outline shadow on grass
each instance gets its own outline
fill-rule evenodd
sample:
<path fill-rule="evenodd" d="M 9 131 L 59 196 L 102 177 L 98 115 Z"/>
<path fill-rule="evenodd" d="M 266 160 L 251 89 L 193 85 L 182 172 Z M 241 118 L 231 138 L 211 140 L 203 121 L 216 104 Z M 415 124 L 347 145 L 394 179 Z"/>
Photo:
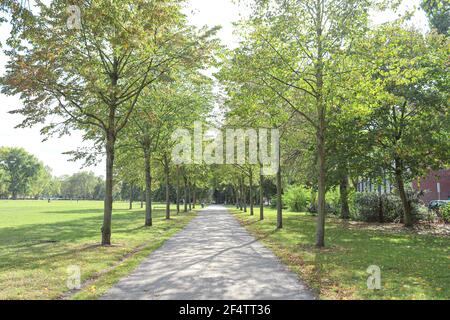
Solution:
<path fill-rule="evenodd" d="M 47 211 L 41 213 L 48 214 L 93 214 L 100 214 L 104 212 L 104 209 L 81 209 L 79 210 L 69 210 L 51 211 Z M 125 209 L 113 209 L 113 213 L 116 212 L 123 212 L 127 210 Z"/>
<path fill-rule="evenodd" d="M 101 214 L 97 216 L 89 216 L 71 220 L 54 223 L 46 224 L 45 223 L 12 227 L 0 228 L 0 271 L 4 270 L 21 269 L 31 269 L 40 267 L 45 260 L 57 257 L 66 256 L 72 256 L 77 253 L 94 249 L 99 247 L 103 218 Z M 116 209 L 113 215 L 113 235 L 123 234 L 128 235 L 145 228 L 144 225 L 145 211 L 129 211 Z M 154 220 L 164 219 L 162 210 L 154 210 Z M 79 210 L 85 212 L 95 212 L 99 210 Z M 66 210 L 67 214 L 73 212 L 72 210 Z M 94 244 L 91 243 L 99 241 Z"/>
<path fill-rule="evenodd" d="M 448 237 L 429 235 L 421 235 L 401 232 L 397 233 L 376 230 L 354 229 L 339 220 L 331 219 L 327 220 L 325 236 L 327 248 L 319 250 L 314 247 L 316 227 L 316 218 L 309 216 L 299 216 L 295 214 L 285 213 L 283 231 L 270 235 L 269 240 L 274 247 L 279 249 L 279 255 L 289 264 L 298 269 L 307 280 L 327 298 L 345 298 L 352 297 L 372 299 L 389 299 L 393 298 L 402 299 L 448 299 L 450 295 L 450 274 L 448 270 L 450 259 L 449 253 L 450 241 Z M 259 235 L 270 232 L 276 222 L 276 213 L 270 212 L 264 223 L 259 224 L 250 217 L 240 215 L 241 219 L 247 223 L 247 227 Z M 378 291 L 368 290 L 366 282 L 368 277 L 366 270 L 371 265 L 376 265 L 381 268 L 383 289 Z"/>

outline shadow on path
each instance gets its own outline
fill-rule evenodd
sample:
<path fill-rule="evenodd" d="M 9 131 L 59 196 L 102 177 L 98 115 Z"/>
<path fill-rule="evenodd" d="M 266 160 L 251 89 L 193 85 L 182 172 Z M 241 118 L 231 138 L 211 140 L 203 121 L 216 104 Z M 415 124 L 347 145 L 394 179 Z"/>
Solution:
<path fill-rule="evenodd" d="M 234 217 L 229 214 L 225 208 L 218 206 L 214 206 L 201 211 L 182 232 L 170 239 L 160 248 L 151 254 L 132 274 L 118 282 L 102 299 L 151 299 L 186 300 L 237 299 L 261 300 L 282 299 L 291 300 L 314 299 L 314 295 L 299 281 L 297 276 L 278 260 L 271 251 L 266 248 L 243 228 Z"/>

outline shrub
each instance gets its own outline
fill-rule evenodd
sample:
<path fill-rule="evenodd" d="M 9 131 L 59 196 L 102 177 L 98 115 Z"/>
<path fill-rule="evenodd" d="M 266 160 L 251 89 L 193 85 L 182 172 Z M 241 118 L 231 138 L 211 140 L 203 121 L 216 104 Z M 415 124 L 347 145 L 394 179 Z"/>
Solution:
<path fill-rule="evenodd" d="M 350 213 L 350 219 L 355 220 L 357 219 L 358 215 L 357 207 L 356 206 L 356 198 L 358 194 L 354 189 L 350 189 L 348 194 L 348 198 Z"/>
<path fill-rule="evenodd" d="M 361 220 L 367 222 L 384 222 L 388 223 L 393 222 L 403 222 L 403 206 L 400 197 L 396 194 L 387 194 L 379 195 L 376 193 L 357 193 L 355 200 L 355 207 L 357 211 L 357 217 Z M 413 221 L 417 222 L 419 220 L 423 218 L 424 208 L 420 200 L 420 193 L 409 191 L 408 196 L 412 209 Z"/>
<path fill-rule="evenodd" d="M 317 214 L 317 191 L 312 190 L 311 192 L 310 199 L 310 203 L 307 209 L 308 212 L 314 215 L 315 214 Z"/>
<path fill-rule="evenodd" d="M 275 194 L 271 199 L 270 206 L 272 209 L 276 209 L 277 207 L 277 195 Z M 283 199 L 283 209 L 287 209 L 286 204 Z"/>
<path fill-rule="evenodd" d="M 450 204 L 447 204 L 447 205 L 439 209 L 441 219 L 442 219 L 444 223 L 450 223 Z"/>
<path fill-rule="evenodd" d="M 273 195 L 275 196 L 272 196 L 270 203 L 270 207 L 273 209 L 275 209 L 277 206 L 277 195 Z"/>
<path fill-rule="evenodd" d="M 384 194 L 380 196 L 381 200 L 382 208 L 382 213 L 381 211 L 382 217 L 378 222 L 399 222 L 403 220 L 403 208 L 402 203 L 400 197 L 395 194 Z"/>
<path fill-rule="evenodd" d="M 411 204 L 412 211 L 413 221 L 416 222 L 426 219 L 427 208 L 421 199 L 424 194 L 424 191 L 418 191 L 408 190 L 407 193 L 408 198 Z"/>
<path fill-rule="evenodd" d="M 368 222 L 376 222 L 380 221 L 380 200 L 379 196 L 375 193 L 357 193 L 355 200 L 355 204 L 358 214 L 358 218 L 363 221 Z"/>
<path fill-rule="evenodd" d="M 288 207 L 290 211 L 297 212 L 303 212 L 307 210 L 310 202 L 311 194 L 311 190 L 301 185 L 295 185 L 289 187 L 283 196 L 283 200 L 284 204 Z"/>
<path fill-rule="evenodd" d="M 326 193 L 326 202 L 327 212 L 336 215 L 340 212 L 341 208 L 340 192 L 338 188 L 333 188 Z"/>
<path fill-rule="evenodd" d="M 338 188 L 333 188 L 326 193 L 326 206 L 327 212 L 335 215 L 339 214 L 341 210 L 341 205 L 340 192 Z M 316 214 L 317 212 L 317 191 L 311 191 L 311 199 L 307 208 L 309 213 Z M 355 212 L 354 205 L 354 198 L 356 193 L 349 190 L 348 199 L 351 212 Z"/>

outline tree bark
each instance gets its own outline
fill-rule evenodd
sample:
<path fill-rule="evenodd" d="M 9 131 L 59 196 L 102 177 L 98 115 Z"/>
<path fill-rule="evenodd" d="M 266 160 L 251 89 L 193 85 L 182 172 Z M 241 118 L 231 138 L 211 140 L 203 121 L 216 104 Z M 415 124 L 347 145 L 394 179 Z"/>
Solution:
<path fill-rule="evenodd" d="M 245 213 L 247 213 L 247 192 L 245 184 L 245 176 L 243 179 L 243 204 L 244 208 L 243 208 Z"/>
<path fill-rule="evenodd" d="M 146 183 L 145 191 L 146 213 L 145 226 L 152 226 L 152 193 L 151 186 L 152 182 L 151 167 L 151 157 L 150 152 L 147 148 L 144 152 L 145 175 L 145 179 Z"/>
<path fill-rule="evenodd" d="M 177 170 L 176 187 L 176 208 L 177 216 L 180 212 L 180 183 L 179 178 L 180 174 L 179 170 L 179 166 L 177 166 Z"/>
<path fill-rule="evenodd" d="M 260 207 L 260 219 L 261 221 L 264 220 L 264 202 L 263 197 L 264 199 L 264 194 L 263 185 L 264 177 L 262 173 L 262 169 L 261 167 L 260 176 L 260 185 L 259 189 Z"/>
<path fill-rule="evenodd" d="M 317 223 L 316 246 L 320 248 L 325 247 L 325 240 L 324 242 L 325 234 L 325 229 L 326 207 L 326 202 L 325 198 L 326 192 L 326 175 L 325 152 L 325 143 L 323 135 L 319 131 L 318 136 L 318 150 L 319 154 L 318 161 L 319 162 L 318 167 L 319 174 L 318 185 L 318 212 Z"/>
<path fill-rule="evenodd" d="M 191 192 L 191 184 L 192 183 L 188 182 L 188 203 L 189 211 L 193 210 L 192 209 L 192 205 Z"/>
<path fill-rule="evenodd" d="M 341 215 L 343 219 L 348 220 L 350 217 L 350 212 L 348 200 L 348 177 L 346 174 L 341 177 L 340 185 L 340 189 L 341 209 Z"/>
<path fill-rule="evenodd" d="M 114 132 L 110 130 L 107 134 L 106 149 L 106 174 L 105 189 L 104 212 L 103 223 L 101 231 L 102 233 L 102 246 L 107 246 L 111 245 L 111 227 L 112 217 L 113 195 L 113 171 L 115 152 L 115 137 Z"/>
<path fill-rule="evenodd" d="M 281 229 L 283 228 L 282 209 L 283 208 L 282 203 L 282 184 L 281 173 L 281 169 L 280 162 L 279 164 L 276 177 L 277 199 L 277 229 Z"/>
<path fill-rule="evenodd" d="M 325 198 L 326 194 L 326 149 L 325 142 L 326 120 L 326 109 L 323 97 L 323 85 L 324 87 L 323 72 L 324 67 L 323 60 L 323 29 L 322 31 L 323 16 L 322 7 L 318 4 L 316 15 L 316 30 L 317 52 L 317 61 L 315 62 L 316 93 L 316 104 L 318 120 L 317 137 L 318 163 L 318 213 L 317 222 L 316 245 L 319 249 L 325 246 L 325 230 L 326 208 L 326 202 Z"/>
<path fill-rule="evenodd" d="M 188 183 L 187 178 L 188 177 L 184 176 L 184 211 L 185 213 L 188 212 Z"/>
<path fill-rule="evenodd" d="M 141 188 L 140 195 L 141 205 L 141 209 L 144 208 L 144 192 Z"/>
<path fill-rule="evenodd" d="M 170 177 L 168 161 L 167 156 L 165 156 L 164 163 L 165 178 L 165 182 L 166 204 L 166 219 L 169 220 L 170 218 L 170 185 L 169 181 Z"/>
<path fill-rule="evenodd" d="M 402 164 L 400 159 L 396 159 L 395 162 L 395 176 L 397 184 L 398 191 L 402 202 L 404 217 L 404 222 L 405 226 L 409 228 L 413 227 L 414 222 L 413 221 L 411 204 L 410 203 L 405 189 L 404 182 L 402 174 L 403 174 L 403 169 Z"/>
<path fill-rule="evenodd" d="M 129 197 L 129 210 L 132 210 L 133 208 L 133 186 L 134 185 L 130 184 Z"/>
<path fill-rule="evenodd" d="M 196 207 L 196 201 L 197 203 L 196 194 L 197 196 L 196 191 L 196 187 L 194 183 L 192 187 L 193 197 L 193 209 L 197 208 Z"/>
<path fill-rule="evenodd" d="M 239 207 L 240 211 L 243 211 L 243 186 L 242 179 L 239 179 Z"/>
<path fill-rule="evenodd" d="M 253 188 L 253 173 L 254 172 L 250 171 L 249 180 L 249 197 L 250 211 L 250 215 L 253 216 L 254 214 L 254 205 Z"/>

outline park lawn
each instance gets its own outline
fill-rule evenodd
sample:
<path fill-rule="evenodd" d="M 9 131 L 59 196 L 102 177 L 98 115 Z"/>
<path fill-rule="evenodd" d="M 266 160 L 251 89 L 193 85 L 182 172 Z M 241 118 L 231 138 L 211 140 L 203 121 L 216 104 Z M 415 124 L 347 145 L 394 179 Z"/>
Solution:
<path fill-rule="evenodd" d="M 317 292 L 320 299 L 446 299 L 450 299 L 450 238 L 443 236 L 421 235 L 410 232 L 401 232 L 373 231 L 365 229 L 349 229 L 342 220 L 332 218 L 327 220 L 326 231 L 326 248 L 321 250 L 315 249 L 315 217 L 305 214 L 283 212 L 284 228 L 276 231 L 276 211 L 272 209 L 265 209 L 265 221 L 259 221 L 259 208 L 255 208 L 255 216 L 251 217 L 248 213 L 243 213 L 230 207 L 230 209 L 242 224 L 268 247 L 312 288 Z M 381 267 L 382 290 L 367 290 L 367 280 L 369 275 L 366 271 L 371 264 Z"/>
<path fill-rule="evenodd" d="M 194 217 L 195 213 L 177 215 L 174 210 L 170 221 L 165 220 L 163 204 L 155 204 L 154 217 L 154 227 L 144 228 L 144 211 L 136 202 L 134 210 L 128 210 L 128 203 L 115 201 L 114 206 L 112 230 L 112 247 L 99 247 L 101 236 L 100 231 L 103 215 L 103 201 L 51 201 L 9 201 L 0 201 L 0 299 L 57 299 L 63 297 L 68 290 L 66 285 L 68 274 L 67 268 L 72 265 L 80 266 L 82 283 L 88 280 L 89 286 L 81 290 L 74 298 L 97 298 L 121 277 L 129 272 L 152 251 L 161 246 L 163 242 L 179 231 Z M 66 294 L 65 298 L 73 298 Z"/>

